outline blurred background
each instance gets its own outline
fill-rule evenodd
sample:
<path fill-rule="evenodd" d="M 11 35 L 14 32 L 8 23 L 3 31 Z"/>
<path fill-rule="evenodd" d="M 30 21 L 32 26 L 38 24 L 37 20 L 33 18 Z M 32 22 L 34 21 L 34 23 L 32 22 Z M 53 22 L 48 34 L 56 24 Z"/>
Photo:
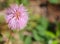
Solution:
<path fill-rule="evenodd" d="M 60 1 L 58 0 L 0 0 L 0 44 L 60 44 Z M 29 14 L 29 20 L 27 25 L 24 29 L 24 30 L 18 32 L 14 31 L 13 31 L 9 29 L 5 20 L 5 16 L 6 14 L 5 13 L 7 8 L 8 8 L 13 4 L 15 4 L 13 3 L 19 4 L 23 3 L 24 5 L 28 10 Z M 13 35 L 9 33 L 13 33 L 14 32 L 15 36 L 14 37 L 10 36 Z M 18 39 L 15 39 L 16 38 Z"/>

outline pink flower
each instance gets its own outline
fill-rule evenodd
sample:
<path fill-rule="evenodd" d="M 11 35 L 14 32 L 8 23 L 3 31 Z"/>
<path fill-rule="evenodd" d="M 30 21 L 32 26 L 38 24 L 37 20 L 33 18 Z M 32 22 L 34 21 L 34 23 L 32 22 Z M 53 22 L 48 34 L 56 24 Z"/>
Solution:
<path fill-rule="evenodd" d="M 28 19 L 28 14 L 27 10 L 23 5 L 22 3 L 19 7 L 16 3 L 15 5 L 13 5 L 9 8 L 8 9 L 6 13 L 6 20 L 8 24 L 9 28 L 13 29 L 11 30 L 16 29 L 22 29 L 27 25 Z"/>

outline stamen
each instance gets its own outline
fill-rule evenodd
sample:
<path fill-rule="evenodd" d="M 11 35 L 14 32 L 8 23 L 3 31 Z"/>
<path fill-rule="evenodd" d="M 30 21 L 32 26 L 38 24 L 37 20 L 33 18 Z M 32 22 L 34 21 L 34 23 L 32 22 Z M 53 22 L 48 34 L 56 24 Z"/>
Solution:
<path fill-rule="evenodd" d="M 16 19 L 19 19 L 20 13 L 19 11 L 16 11 L 15 15 L 16 14 L 15 18 L 16 16 Z"/>

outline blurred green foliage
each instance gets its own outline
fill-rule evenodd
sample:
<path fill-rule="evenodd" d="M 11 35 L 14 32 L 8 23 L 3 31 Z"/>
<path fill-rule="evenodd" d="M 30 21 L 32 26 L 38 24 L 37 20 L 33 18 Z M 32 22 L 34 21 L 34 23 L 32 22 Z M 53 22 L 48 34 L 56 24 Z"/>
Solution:
<path fill-rule="evenodd" d="M 29 2 L 28 0 L 16 0 L 14 1 L 18 4 L 22 4 L 26 6 L 30 3 Z"/>
<path fill-rule="evenodd" d="M 8 2 L 9 1 L 5 0 L 2 2 L 0 0 L 0 10 L 2 10 L 8 7 L 9 5 L 8 6 Z"/>
<path fill-rule="evenodd" d="M 27 36 L 25 39 L 24 44 L 31 44 L 32 42 L 32 40 L 30 36 Z"/>
<path fill-rule="evenodd" d="M 60 0 L 48 0 L 50 3 L 55 4 L 60 4 Z"/>
<path fill-rule="evenodd" d="M 3 40 L 3 38 L 1 34 L 0 35 L 0 42 L 4 41 Z"/>
<path fill-rule="evenodd" d="M 5 23 L 5 19 L 4 15 L 1 14 L 0 17 L 0 25 Z"/>

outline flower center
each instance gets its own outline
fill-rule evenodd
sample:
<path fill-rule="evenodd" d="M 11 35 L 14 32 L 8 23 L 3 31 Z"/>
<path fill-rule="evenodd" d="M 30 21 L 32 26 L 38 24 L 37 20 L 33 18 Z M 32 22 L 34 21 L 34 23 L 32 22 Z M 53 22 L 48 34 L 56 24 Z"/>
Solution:
<path fill-rule="evenodd" d="M 19 11 L 16 11 L 15 15 L 16 19 L 19 19 L 20 13 Z"/>

